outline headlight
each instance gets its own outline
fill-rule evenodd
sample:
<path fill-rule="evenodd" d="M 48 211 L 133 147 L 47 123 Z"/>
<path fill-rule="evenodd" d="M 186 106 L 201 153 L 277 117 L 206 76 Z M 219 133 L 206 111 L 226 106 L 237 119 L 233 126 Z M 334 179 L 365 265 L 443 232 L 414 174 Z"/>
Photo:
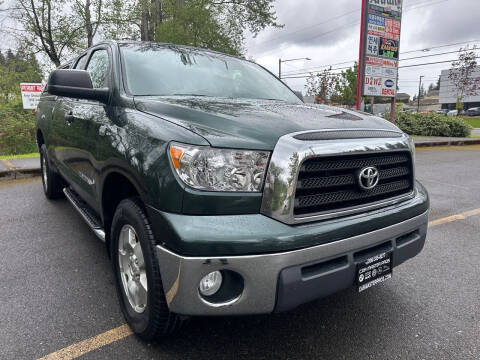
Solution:
<path fill-rule="evenodd" d="M 171 143 L 169 150 L 170 159 L 177 174 L 184 183 L 196 189 L 211 191 L 219 191 L 229 192 L 233 191 L 244 192 L 260 192 L 262 188 L 270 152 L 263 151 L 239 150 L 213 148 L 205 146 L 195 146 L 177 143 Z"/>

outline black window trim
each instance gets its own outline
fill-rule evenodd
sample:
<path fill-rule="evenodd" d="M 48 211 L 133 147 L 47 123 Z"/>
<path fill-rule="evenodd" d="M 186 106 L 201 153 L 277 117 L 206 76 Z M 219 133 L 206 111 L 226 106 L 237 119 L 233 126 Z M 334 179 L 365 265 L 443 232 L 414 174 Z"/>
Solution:
<path fill-rule="evenodd" d="M 85 64 L 83 69 L 80 68 L 78 69 L 77 68 L 78 63 L 85 57 L 88 62 L 89 58 L 89 50 L 88 50 L 79 56 L 77 58 L 72 68 L 73 69 L 81 70 L 85 70 L 85 68 L 87 64 L 87 61 Z"/>
<path fill-rule="evenodd" d="M 108 87 L 110 90 L 112 86 L 112 65 L 113 57 L 111 51 L 109 47 L 104 45 L 101 45 L 96 47 L 89 49 L 88 53 L 88 57 L 87 61 L 83 70 L 87 71 L 87 69 L 90 63 L 92 57 L 95 52 L 100 50 L 104 50 L 107 52 L 108 60 L 108 64 L 107 75 L 106 75 Z"/>

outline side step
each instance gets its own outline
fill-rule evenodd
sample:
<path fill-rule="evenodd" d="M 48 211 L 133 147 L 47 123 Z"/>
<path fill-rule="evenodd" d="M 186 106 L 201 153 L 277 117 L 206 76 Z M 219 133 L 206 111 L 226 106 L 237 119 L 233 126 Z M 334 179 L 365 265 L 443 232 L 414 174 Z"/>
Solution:
<path fill-rule="evenodd" d="M 63 191 L 65 195 L 70 202 L 83 218 L 99 239 L 103 242 L 105 242 L 105 232 L 100 220 L 86 203 L 70 188 L 64 188 Z"/>

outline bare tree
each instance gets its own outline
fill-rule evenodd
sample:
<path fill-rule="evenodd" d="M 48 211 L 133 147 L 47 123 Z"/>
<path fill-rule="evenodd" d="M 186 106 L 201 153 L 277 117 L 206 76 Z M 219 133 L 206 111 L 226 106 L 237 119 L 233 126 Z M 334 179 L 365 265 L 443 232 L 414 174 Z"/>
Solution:
<path fill-rule="evenodd" d="M 449 75 L 449 78 L 454 85 L 457 92 L 457 110 L 463 110 L 463 101 L 465 97 L 476 95 L 480 88 L 480 78 L 474 76 L 477 66 L 477 56 L 476 52 L 477 48 L 475 45 L 472 49 L 467 48 L 463 49 L 460 49 L 459 59 L 452 63 L 452 68 Z"/>
<path fill-rule="evenodd" d="M 102 12 L 103 0 L 75 0 L 73 6 L 74 13 L 81 18 L 84 28 L 87 48 L 92 46 L 95 35 L 96 35 L 100 25 L 102 24 Z"/>
<path fill-rule="evenodd" d="M 307 83 L 305 87 L 307 91 L 307 96 L 315 96 L 317 101 L 325 102 L 325 103 L 329 101 L 334 91 L 336 82 L 336 74 L 331 74 L 331 68 L 329 68 L 317 73 L 311 73 L 307 79 Z"/>
<path fill-rule="evenodd" d="M 7 9 L 12 19 L 16 21 L 16 27 L 6 29 L 16 38 L 20 48 L 26 49 L 26 52 L 41 53 L 45 54 L 56 66 L 59 66 L 66 53 L 74 51 L 81 47 L 82 31 L 84 24 L 79 22 L 72 12 L 69 4 L 64 1 L 56 0 L 13 0 L 13 6 Z"/>

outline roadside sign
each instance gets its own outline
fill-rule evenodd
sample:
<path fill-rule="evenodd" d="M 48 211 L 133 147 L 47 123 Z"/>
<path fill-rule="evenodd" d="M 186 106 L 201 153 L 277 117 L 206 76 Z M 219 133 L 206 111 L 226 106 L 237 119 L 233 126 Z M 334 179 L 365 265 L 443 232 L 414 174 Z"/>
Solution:
<path fill-rule="evenodd" d="M 403 0 L 362 0 L 362 15 L 361 38 L 359 65 L 359 78 L 357 95 L 360 100 L 360 96 L 370 96 L 395 97 L 397 84 L 398 72 L 398 63 L 400 43 L 402 8 Z"/>
<path fill-rule="evenodd" d="M 40 83 L 21 83 L 20 85 L 21 89 L 22 99 L 24 109 L 36 109 L 38 105 L 42 91 L 43 93 L 44 85 Z"/>

